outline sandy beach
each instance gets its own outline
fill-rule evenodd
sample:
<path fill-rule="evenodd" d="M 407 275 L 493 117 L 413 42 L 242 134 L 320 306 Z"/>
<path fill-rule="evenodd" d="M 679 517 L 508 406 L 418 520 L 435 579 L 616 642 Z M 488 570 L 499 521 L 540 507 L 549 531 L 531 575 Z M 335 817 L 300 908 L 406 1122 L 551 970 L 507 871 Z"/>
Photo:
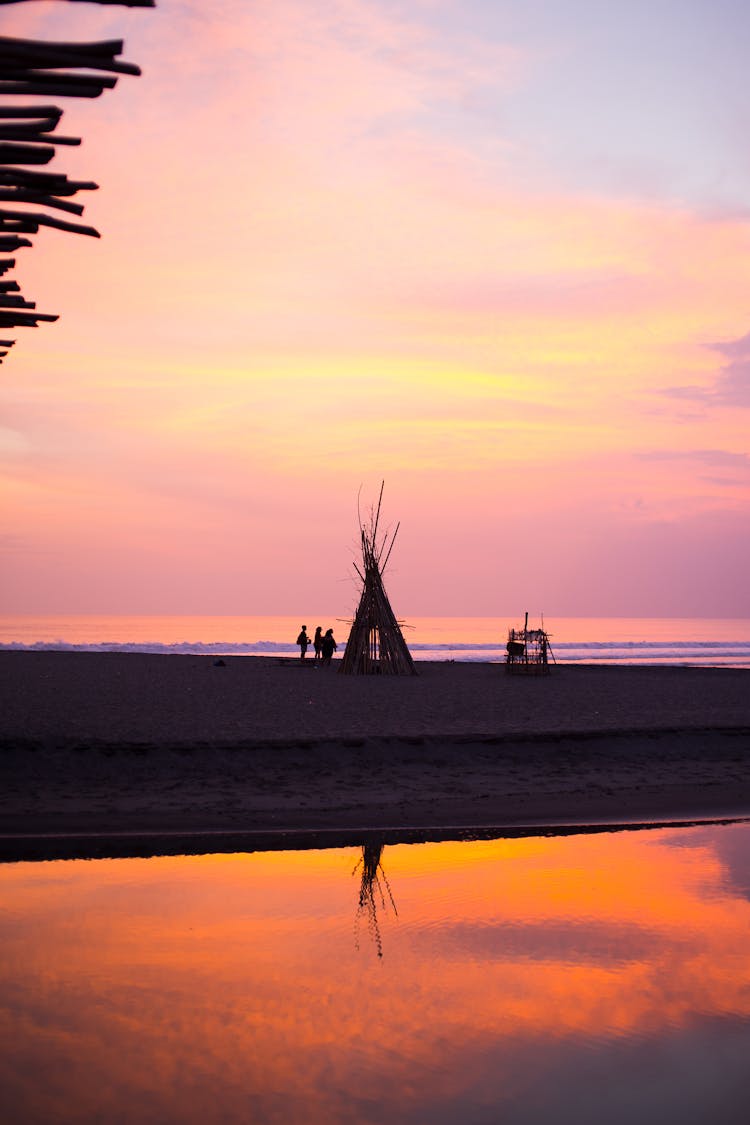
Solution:
<path fill-rule="evenodd" d="M 418 677 L 346 677 L 299 661 L 227 656 L 222 666 L 209 657 L 43 651 L 0 653 L 0 858 L 78 854 L 125 854 L 337 842 L 372 834 L 395 839 L 478 830 L 682 820 L 750 815 L 750 671 L 729 669 L 557 666 L 548 677 L 508 676 L 498 664 L 421 663 Z"/>

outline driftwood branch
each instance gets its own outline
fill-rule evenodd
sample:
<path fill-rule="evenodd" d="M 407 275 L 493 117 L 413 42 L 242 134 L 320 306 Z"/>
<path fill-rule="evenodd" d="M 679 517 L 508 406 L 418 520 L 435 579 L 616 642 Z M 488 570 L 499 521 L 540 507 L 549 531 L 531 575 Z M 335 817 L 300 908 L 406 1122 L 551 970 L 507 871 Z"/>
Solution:
<path fill-rule="evenodd" d="M 16 313 L 0 311 L 0 327 L 4 328 L 9 327 L 36 327 L 39 321 L 53 322 L 59 319 L 58 315 L 54 315 L 35 313 Z"/>
<path fill-rule="evenodd" d="M 20 129 L 13 129 L 0 126 L 0 141 L 35 143 L 41 143 L 49 145 L 77 146 L 81 145 L 81 138 L 55 136 L 50 132 L 44 130 Z"/>
<path fill-rule="evenodd" d="M 100 75 L 76 74 L 49 75 L 47 71 L 97 70 L 106 74 L 120 74 L 140 76 L 140 67 L 117 58 L 124 48 L 121 39 L 83 44 L 75 44 L 64 42 L 38 41 L 0 36 L 0 66 L 5 77 L 10 79 L 38 81 L 75 78 L 81 85 L 112 87 L 118 79 Z"/>
<path fill-rule="evenodd" d="M 34 107 L 22 106 L 0 106 L 0 119 L 42 118 L 59 120 L 63 112 L 60 108 L 52 106 L 38 106 Z"/>
<path fill-rule="evenodd" d="M 96 78 L 80 75 L 68 77 L 28 71 L 26 78 L 14 78 L 12 74 L 6 79 L 0 80 L 0 95 L 9 96 L 54 95 L 63 96 L 93 98 L 99 97 L 105 89 L 114 88 L 118 79 Z"/>
<path fill-rule="evenodd" d="M 60 118 L 48 117 L 33 121 L 28 119 L 5 121 L 0 114 L 0 140 L 34 140 L 38 138 L 44 140 L 52 140 L 48 136 L 57 126 Z"/>
<path fill-rule="evenodd" d="M 29 240 L 12 235 L 4 235 L 0 234 L 0 252 L 12 252 L 18 249 L 30 247 L 33 245 Z"/>
<path fill-rule="evenodd" d="M 36 308 L 35 302 L 30 302 L 26 301 L 20 296 L 9 296 L 4 294 L 0 294 L 0 308 L 19 308 L 32 309 Z"/>
<path fill-rule="evenodd" d="M 17 230 L 26 231 L 33 224 L 46 226 L 65 231 L 82 234 L 92 237 L 100 238 L 100 234 L 92 227 L 67 221 L 42 213 L 20 212 L 0 209 L 0 224 L 5 225 L 7 220 L 18 223 Z M 36 233 L 36 230 L 29 230 L 30 233 Z"/>
<path fill-rule="evenodd" d="M 35 204 L 65 211 L 72 214 L 81 215 L 84 209 L 83 205 L 59 199 L 41 192 L 20 188 L 6 188 L 0 187 L 0 202 L 23 203 Z"/>
<path fill-rule="evenodd" d="M 54 155 L 54 149 L 50 146 L 40 146 L 6 143 L 0 143 L 0 164 L 47 164 Z"/>
<path fill-rule="evenodd" d="M 41 172 L 18 168 L 10 169 L 0 167 L 0 185 L 21 186 L 47 192 L 56 195 L 71 195 L 83 190 L 97 190 L 99 185 L 93 182 L 75 181 L 69 181 L 65 175 L 60 173 Z"/>

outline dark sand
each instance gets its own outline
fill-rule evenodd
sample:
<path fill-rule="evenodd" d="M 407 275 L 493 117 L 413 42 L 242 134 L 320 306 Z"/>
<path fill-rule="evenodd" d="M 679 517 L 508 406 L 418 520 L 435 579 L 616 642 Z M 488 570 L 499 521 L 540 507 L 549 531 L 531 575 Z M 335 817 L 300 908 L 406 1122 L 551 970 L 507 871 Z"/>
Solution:
<path fill-rule="evenodd" d="M 269 658 L 227 657 L 223 668 L 207 657 L 0 651 L 0 858 L 227 850 L 384 838 L 436 837 L 487 828 L 503 833 L 524 828 L 719 818 L 750 815 L 750 670 L 560 666 L 544 678 L 508 676 L 501 665 L 422 662 L 419 678 L 348 678 L 336 672 Z"/>

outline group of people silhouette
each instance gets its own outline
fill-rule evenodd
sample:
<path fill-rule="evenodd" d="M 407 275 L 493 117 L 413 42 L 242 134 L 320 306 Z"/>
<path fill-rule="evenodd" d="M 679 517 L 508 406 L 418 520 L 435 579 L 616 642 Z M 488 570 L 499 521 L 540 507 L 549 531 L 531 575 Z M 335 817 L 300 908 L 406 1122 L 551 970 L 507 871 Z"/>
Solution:
<path fill-rule="evenodd" d="M 300 660 L 305 660 L 308 647 L 312 646 L 314 650 L 314 661 L 323 665 L 330 665 L 333 655 L 337 648 L 332 628 L 327 629 L 324 634 L 321 626 L 317 627 L 312 641 L 306 631 L 306 625 L 302 625 L 301 630 L 296 642 L 300 647 Z"/>

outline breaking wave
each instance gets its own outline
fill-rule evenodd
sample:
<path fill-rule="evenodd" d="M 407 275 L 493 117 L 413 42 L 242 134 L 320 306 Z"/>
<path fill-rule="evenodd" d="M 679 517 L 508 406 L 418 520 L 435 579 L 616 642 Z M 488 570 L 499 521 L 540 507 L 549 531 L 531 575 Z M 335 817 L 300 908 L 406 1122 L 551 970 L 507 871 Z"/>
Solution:
<path fill-rule="evenodd" d="M 750 667 L 750 641 L 651 641 L 592 641 L 582 642 L 566 641 L 553 643 L 553 655 L 558 664 L 605 664 Z M 59 639 L 54 641 L 18 642 L 0 643 L 0 650 L 27 651 L 65 651 L 227 656 L 292 656 L 298 653 L 297 647 L 286 642 L 263 640 L 248 642 L 106 642 L 72 643 Z M 466 642 L 444 643 L 415 642 L 406 638 L 415 659 L 470 662 L 502 661 L 505 656 L 504 645 Z M 339 656 L 345 647 L 340 643 Z"/>

